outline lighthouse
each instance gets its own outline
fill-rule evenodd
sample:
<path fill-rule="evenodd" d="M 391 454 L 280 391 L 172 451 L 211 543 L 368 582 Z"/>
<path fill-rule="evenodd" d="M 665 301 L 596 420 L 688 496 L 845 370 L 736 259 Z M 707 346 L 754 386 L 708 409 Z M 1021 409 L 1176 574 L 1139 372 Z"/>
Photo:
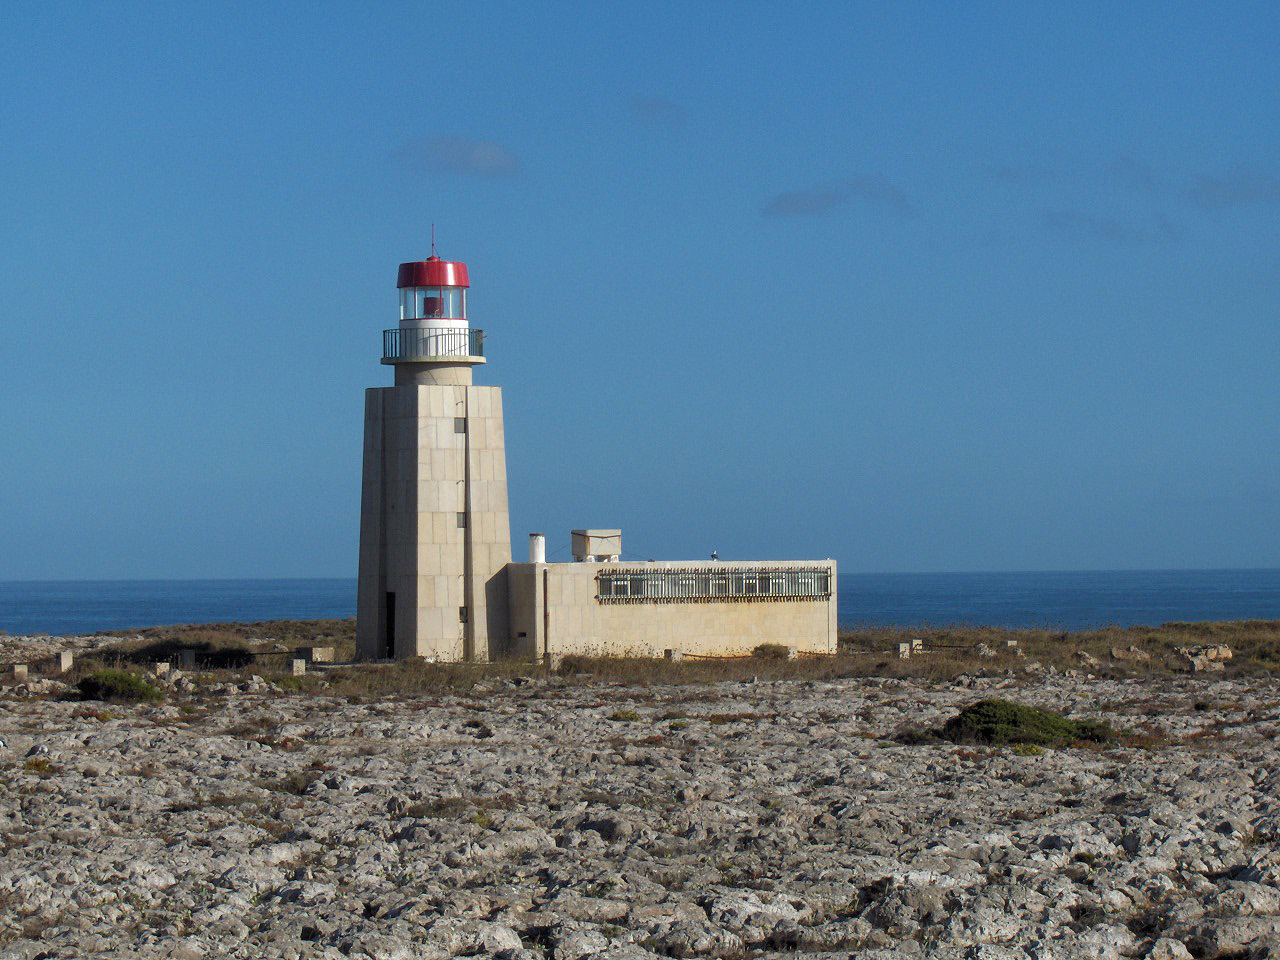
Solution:
<path fill-rule="evenodd" d="M 358 584 L 357 649 L 363 659 L 398 659 L 417 656 L 443 661 L 484 660 L 502 653 L 509 635 L 506 568 L 511 559 L 501 389 L 472 384 L 473 369 L 485 363 L 483 331 L 471 327 L 468 317 L 469 278 L 466 263 L 438 258 L 433 245 L 429 259 L 400 264 L 398 272 L 399 316 L 397 326 L 383 331 L 381 363 L 393 367 L 394 385 L 366 390 Z"/>

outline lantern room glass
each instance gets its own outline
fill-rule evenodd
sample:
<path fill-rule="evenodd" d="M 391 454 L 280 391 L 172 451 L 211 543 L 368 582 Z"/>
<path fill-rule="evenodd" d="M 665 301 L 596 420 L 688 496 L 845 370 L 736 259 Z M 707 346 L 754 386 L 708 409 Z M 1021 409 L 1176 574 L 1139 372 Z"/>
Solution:
<path fill-rule="evenodd" d="M 431 319 L 466 319 L 466 288 L 446 286 L 444 287 L 416 287 L 400 289 L 400 320 Z"/>

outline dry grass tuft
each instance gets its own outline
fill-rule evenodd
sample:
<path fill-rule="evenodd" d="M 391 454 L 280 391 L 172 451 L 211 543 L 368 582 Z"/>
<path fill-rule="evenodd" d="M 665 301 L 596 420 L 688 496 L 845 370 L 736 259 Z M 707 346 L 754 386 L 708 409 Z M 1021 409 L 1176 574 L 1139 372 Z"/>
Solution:
<path fill-rule="evenodd" d="M 1269 675 L 1280 671 L 1280 620 L 1249 620 L 1195 623 L 1172 622 L 1156 627 L 1104 627 L 1076 632 L 1036 628 L 1014 629 L 960 626 L 893 628 L 862 628 L 841 630 L 840 651 L 851 655 L 880 653 L 879 672 L 890 675 L 943 679 L 976 669 L 1020 671 L 1032 663 L 1064 669 L 1078 669 L 1104 676 L 1156 676 L 1190 672 L 1189 662 L 1177 652 L 1178 648 L 1222 643 L 1232 648 L 1233 658 L 1227 666 L 1227 675 Z M 897 644 L 922 637 L 927 654 L 900 661 L 896 658 Z M 1121 659 L 1113 655 L 1114 650 L 1127 654 L 1133 647 L 1148 659 Z M 995 655 L 987 659 L 977 656 L 980 643 Z"/>
<path fill-rule="evenodd" d="M 841 630 L 837 655 L 785 657 L 785 648 L 762 647 L 758 655 L 720 659 L 687 658 L 671 661 L 655 658 L 566 656 L 553 673 L 542 664 L 514 660 L 472 664 L 432 664 L 416 658 L 391 664 L 356 664 L 290 677 L 287 650 L 301 646 L 333 646 L 339 662 L 354 658 L 354 619 L 163 627 L 103 634 L 128 638 L 83 659 L 76 672 L 81 675 L 100 664 L 123 665 L 175 658 L 180 649 L 197 649 L 202 665 L 197 681 L 231 680 L 246 672 L 259 673 L 290 693 L 323 693 L 357 701 L 389 696 L 485 693 L 505 684 L 550 679 L 561 685 L 688 685 L 781 680 L 821 681 L 866 677 L 898 677 L 940 682 L 979 672 L 1033 676 L 1038 669 L 1077 670 L 1102 676 L 1155 677 L 1189 673 L 1190 665 L 1177 648 L 1213 644 L 1227 644 L 1235 654 L 1226 667 L 1227 677 L 1280 675 L 1280 621 L 1176 622 L 1154 627 L 1109 627 L 1073 632 L 1041 628 L 1011 629 L 966 626 L 864 627 Z M 921 638 L 925 652 L 900 661 L 898 644 Z"/>

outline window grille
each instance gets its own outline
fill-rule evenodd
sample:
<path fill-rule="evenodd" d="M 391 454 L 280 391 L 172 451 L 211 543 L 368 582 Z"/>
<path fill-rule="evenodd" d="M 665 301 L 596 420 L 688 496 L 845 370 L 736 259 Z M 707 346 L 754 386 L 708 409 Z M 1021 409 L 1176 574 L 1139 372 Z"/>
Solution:
<path fill-rule="evenodd" d="M 682 568 L 642 569 L 619 567 L 602 570 L 596 575 L 598 601 L 604 603 L 644 602 L 651 603 L 692 602 L 825 600 L 831 597 L 831 571 L 825 567 L 776 569 L 740 568 L 718 564 L 713 568 Z"/>

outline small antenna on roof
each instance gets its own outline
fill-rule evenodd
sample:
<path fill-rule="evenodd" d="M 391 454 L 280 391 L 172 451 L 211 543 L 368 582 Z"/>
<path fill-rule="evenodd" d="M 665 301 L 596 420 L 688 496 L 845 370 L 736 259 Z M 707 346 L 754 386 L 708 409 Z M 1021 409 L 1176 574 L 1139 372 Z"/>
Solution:
<path fill-rule="evenodd" d="M 436 257 L 435 230 L 434 222 L 431 225 L 431 256 Z"/>

